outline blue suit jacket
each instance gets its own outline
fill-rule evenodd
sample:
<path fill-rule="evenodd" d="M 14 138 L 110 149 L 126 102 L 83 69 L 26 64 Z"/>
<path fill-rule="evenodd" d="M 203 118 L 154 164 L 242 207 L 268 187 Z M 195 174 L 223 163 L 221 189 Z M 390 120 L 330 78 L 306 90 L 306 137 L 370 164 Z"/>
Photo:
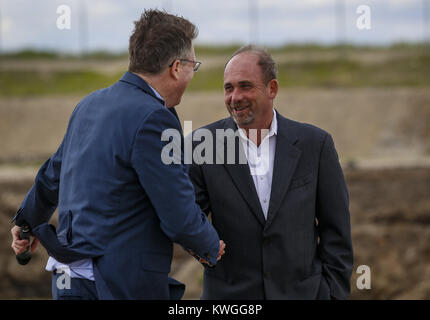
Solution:
<path fill-rule="evenodd" d="M 169 277 L 174 241 L 215 265 L 219 248 L 218 235 L 196 203 L 193 186 L 188 177 L 187 167 L 180 164 L 164 165 L 161 160 L 161 150 L 168 142 L 160 141 L 163 130 L 172 128 L 182 132 L 179 120 L 174 109 L 165 107 L 143 79 L 127 71 L 120 81 L 109 87 L 92 93 L 79 103 L 72 114 L 65 136 L 57 152 L 40 168 L 32 188 L 24 200 L 16 217 L 17 226 L 27 222 L 50 254 L 60 261 L 65 263 L 88 257 L 93 258 L 96 284 L 101 299 L 165 299 L 182 297 L 184 286 Z M 47 223 L 58 205 L 58 230 Z"/>

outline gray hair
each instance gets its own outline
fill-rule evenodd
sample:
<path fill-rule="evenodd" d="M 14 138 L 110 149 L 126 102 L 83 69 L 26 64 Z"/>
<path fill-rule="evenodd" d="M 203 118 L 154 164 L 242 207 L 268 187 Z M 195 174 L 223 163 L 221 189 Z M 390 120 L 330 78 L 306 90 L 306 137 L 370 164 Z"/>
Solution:
<path fill-rule="evenodd" d="M 225 66 L 227 66 L 228 62 L 234 57 L 242 53 L 246 53 L 247 52 L 255 54 L 259 57 L 258 64 L 261 68 L 263 76 L 263 80 L 266 85 L 273 79 L 277 79 L 277 67 L 275 62 L 270 54 L 266 49 L 253 45 L 247 45 L 243 46 L 233 53 L 233 54 L 227 62 Z"/>

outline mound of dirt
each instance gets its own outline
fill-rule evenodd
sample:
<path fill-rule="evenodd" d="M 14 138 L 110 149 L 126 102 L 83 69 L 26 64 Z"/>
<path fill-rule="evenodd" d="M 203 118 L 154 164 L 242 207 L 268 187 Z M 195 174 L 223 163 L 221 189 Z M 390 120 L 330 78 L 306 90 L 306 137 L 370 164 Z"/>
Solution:
<path fill-rule="evenodd" d="M 354 249 L 354 271 L 360 265 L 366 265 L 370 267 L 371 273 L 371 290 L 357 290 L 356 281 L 360 274 L 354 273 L 352 279 L 352 299 L 430 299 L 430 200 L 429 196 L 430 188 L 430 168 L 402 168 L 402 169 L 368 170 L 364 171 L 360 170 L 346 171 L 346 177 L 350 194 L 351 225 Z"/>

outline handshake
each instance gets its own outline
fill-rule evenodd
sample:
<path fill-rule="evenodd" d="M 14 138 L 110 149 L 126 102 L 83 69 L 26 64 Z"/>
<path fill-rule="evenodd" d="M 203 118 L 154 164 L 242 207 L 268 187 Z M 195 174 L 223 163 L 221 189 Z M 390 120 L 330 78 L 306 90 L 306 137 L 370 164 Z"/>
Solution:
<path fill-rule="evenodd" d="M 17 257 L 21 254 L 27 250 L 33 252 L 37 246 L 38 241 L 36 237 L 30 245 L 29 239 L 20 239 L 20 234 L 21 228 L 15 225 L 11 230 L 12 235 L 13 239 L 12 243 L 12 247 Z M 200 263 L 205 264 L 211 267 L 213 266 L 205 259 L 194 253 L 192 250 L 186 249 L 193 257 L 197 259 Z M 220 246 L 217 258 L 218 262 L 225 253 L 225 248 L 226 246 L 223 240 L 219 241 Z M 29 250 L 31 245 L 31 251 Z"/>
<path fill-rule="evenodd" d="M 205 259 L 194 253 L 194 251 L 187 249 L 186 249 L 193 257 L 201 263 L 204 264 L 209 265 L 207 266 L 212 267 L 213 265 L 211 264 Z M 223 240 L 220 240 L 220 246 L 217 258 L 217 260 L 218 262 L 225 253 L 225 248 L 226 246 Z"/>

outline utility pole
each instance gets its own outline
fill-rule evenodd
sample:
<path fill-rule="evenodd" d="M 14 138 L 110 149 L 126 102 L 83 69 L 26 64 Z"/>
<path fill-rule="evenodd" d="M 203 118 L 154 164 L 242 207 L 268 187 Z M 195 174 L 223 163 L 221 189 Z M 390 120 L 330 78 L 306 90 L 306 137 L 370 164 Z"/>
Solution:
<path fill-rule="evenodd" d="M 81 0 L 80 2 L 79 15 L 79 25 L 78 29 L 79 52 L 81 57 L 85 56 L 88 52 L 88 20 L 87 9 L 86 5 L 85 0 Z"/>
<path fill-rule="evenodd" d="M 257 45 L 258 45 L 259 40 L 258 31 L 258 0 L 248 0 L 249 10 L 249 32 L 250 34 L 249 39 L 250 43 Z"/>
<path fill-rule="evenodd" d="M 170 0 L 164 0 L 163 3 L 163 9 L 168 12 L 171 12 L 172 6 L 172 1 Z"/>
<path fill-rule="evenodd" d="M 336 41 L 338 45 L 341 45 L 346 43 L 346 31 L 347 27 L 346 16 L 346 7 L 345 0 L 334 0 L 336 1 L 335 5 L 336 25 Z"/>
<path fill-rule="evenodd" d="M 3 52 L 2 39 L 2 24 L 3 22 L 2 17 L 1 2 L 0 3 L 0 54 L 4 53 Z"/>
<path fill-rule="evenodd" d="M 430 46 L 430 0 L 422 0 L 423 8 L 423 41 L 424 45 L 429 46 Z"/>
<path fill-rule="evenodd" d="M 346 0 L 335 0 L 336 29 L 336 45 L 338 46 L 337 51 L 339 59 L 346 59 L 346 50 L 345 46 L 346 42 L 346 31 L 347 27 L 346 14 Z"/>

